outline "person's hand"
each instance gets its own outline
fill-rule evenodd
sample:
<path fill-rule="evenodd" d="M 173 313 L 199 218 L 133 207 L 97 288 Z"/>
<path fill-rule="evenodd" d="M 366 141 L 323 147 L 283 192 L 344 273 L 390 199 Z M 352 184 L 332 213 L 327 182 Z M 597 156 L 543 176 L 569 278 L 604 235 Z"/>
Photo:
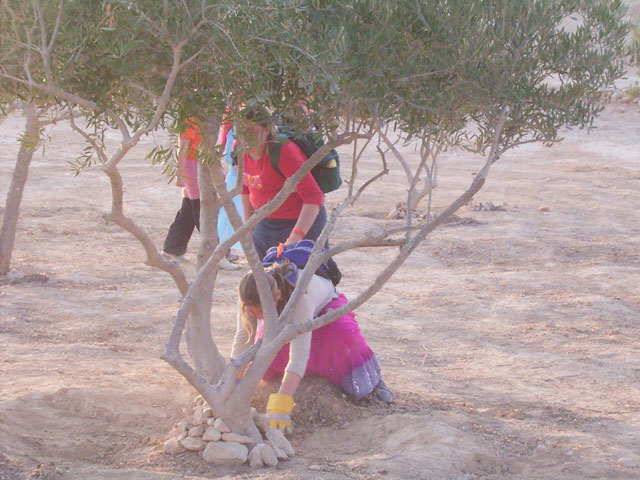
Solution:
<path fill-rule="evenodd" d="M 268 413 L 266 418 L 270 426 L 277 429 L 286 431 L 292 427 L 290 415 L 282 413 Z"/>
<path fill-rule="evenodd" d="M 269 399 L 267 405 L 267 418 L 270 426 L 280 430 L 285 430 L 292 427 L 290 415 L 295 404 L 292 396 L 286 394 L 274 393 L 269 396 Z"/>

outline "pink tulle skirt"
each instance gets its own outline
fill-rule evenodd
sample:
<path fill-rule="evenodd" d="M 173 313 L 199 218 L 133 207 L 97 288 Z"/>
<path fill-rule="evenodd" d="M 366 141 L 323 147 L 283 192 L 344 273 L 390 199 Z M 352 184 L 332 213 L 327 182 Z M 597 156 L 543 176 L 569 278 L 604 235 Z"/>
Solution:
<path fill-rule="evenodd" d="M 373 352 L 366 342 L 355 319 L 355 314 L 351 312 L 312 332 L 311 350 L 305 376 L 319 376 L 325 378 L 345 391 L 359 399 L 369 394 L 379 382 L 381 378 L 380 366 Z M 267 381 L 274 381 L 282 376 L 289 360 L 289 343 L 281 349 L 263 377 Z M 342 293 L 339 297 L 331 301 L 323 310 L 320 315 L 324 314 L 328 309 L 336 309 L 347 303 L 347 299 Z M 262 336 L 263 326 L 261 321 L 256 336 L 256 340 Z"/>

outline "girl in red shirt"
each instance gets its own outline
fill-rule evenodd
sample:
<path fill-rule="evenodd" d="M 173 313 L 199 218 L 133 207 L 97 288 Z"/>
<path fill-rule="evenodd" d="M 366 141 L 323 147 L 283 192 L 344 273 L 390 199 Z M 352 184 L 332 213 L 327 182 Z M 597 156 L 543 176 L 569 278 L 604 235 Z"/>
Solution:
<path fill-rule="evenodd" d="M 248 121 L 239 135 L 248 147 L 244 157 L 244 172 L 242 197 L 243 215 L 245 222 L 257 210 L 273 199 L 282 187 L 286 179 L 294 175 L 307 158 L 297 145 L 287 139 L 281 146 L 278 166 L 282 174 L 275 170 L 270 161 L 270 148 L 274 141 L 271 131 L 272 125 L 271 117 L 265 108 L 246 108 L 245 117 Z M 253 241 L 259 256 L 262 261 L 268 249 L 281 243 L 291 244 L 303 239 L 317 240 L 326 222 L 327 217 L 323 201 L 323 193 L 317 184 L 311 173 L 307 173 L 282 205 L 255 226 L 253 233 Z"/>

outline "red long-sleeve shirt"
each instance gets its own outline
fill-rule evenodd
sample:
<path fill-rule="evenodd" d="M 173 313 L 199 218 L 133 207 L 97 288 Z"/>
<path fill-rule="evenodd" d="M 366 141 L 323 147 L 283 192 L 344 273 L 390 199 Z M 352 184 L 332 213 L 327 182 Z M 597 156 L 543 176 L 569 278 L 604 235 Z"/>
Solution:
<path fill-rule="evenodd" d="M 243 195 L 249 195 L 250 203 L 254 209 L 259 209 L 275 197 L 282 187 L 286 179 L 272 167 L 268 152 L 259 159 L 254 161 L 247 153 L 244 157 Z M 312 175 L 308 172 L 298 184 L 295 189 L 280 207 L 270 214 L 268 218 L 297 220 L 303 204 L 314 204 L 322 207 L 323 199 L 323 194 Z M 307 158 L 297 145 L 290 141 L 286 141 L 281 146 L 278 166 L 281 172 L 288 178 L 294 175 Z"/>

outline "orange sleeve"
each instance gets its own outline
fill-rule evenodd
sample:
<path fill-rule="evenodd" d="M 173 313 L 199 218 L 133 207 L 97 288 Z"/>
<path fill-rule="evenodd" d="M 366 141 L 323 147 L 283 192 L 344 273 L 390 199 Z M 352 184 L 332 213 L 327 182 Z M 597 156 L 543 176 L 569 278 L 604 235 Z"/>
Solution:
<path fill-rule="evenodd" d="M 190 141 L 192 148 L 197 148 L 202 140 L 199 129 L 198 125 L 194 118 L 189 118 L 186 123 L 186 128 L 184 133 L 179 136 Z"/>

